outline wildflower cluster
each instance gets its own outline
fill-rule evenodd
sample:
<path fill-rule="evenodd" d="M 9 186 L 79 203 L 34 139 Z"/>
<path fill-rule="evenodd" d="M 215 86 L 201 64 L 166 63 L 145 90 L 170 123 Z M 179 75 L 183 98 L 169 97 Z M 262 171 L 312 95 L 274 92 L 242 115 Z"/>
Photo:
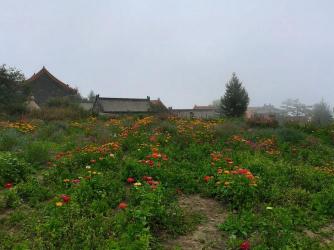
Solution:
<path fill-rule="evenodd" d="M 9 122 L 2 124 L 7 128 L 13 128 L 23 133 L 28 133 L 32 132 L 36 129 L 36 125 L 31 124 L 33 123 L 25 122 Z"/>
<path fill-rule="evenodd" d="M 155 148 L 152 148 L 152 153 L 148 155 L 147 155 L 145 160 L 139 160 L 139 162 L 149 166 L 152 167 L 156 166 L 159 167 L 161 166 L 161 161 L 166 161 L 168 160 L 168 156 L 167 155 L 160 152 L 159 153 L 159 149 Z"/>
<path fill-rule="evenodd" d="M 152 189 L 156 189 L 160 183 L 159 181 L 154 180 L 154 178 L 150 176 L 143 176 L 142 179 L 143 182 L 149 185 Z M 132 185 L 136 188 L 141 187 L 143 185 L 142 182 L 139 181 L 132 177 L 128 177 L 130 178 L 127 178 L 127 183 L 131 184 Z"/>

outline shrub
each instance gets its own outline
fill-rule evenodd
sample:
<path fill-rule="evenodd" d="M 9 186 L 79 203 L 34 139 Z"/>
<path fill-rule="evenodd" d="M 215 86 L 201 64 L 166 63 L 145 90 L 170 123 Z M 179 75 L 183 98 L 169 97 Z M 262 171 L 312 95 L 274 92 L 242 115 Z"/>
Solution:
<path fill-rule="evenodd" d="M 37 141 L 38 142 L 33 142 L 27 145 L 27 146 L 24 152 L 24 156 L 27 162 L 34 164 L 42 164 L 46 163 L 49 159 L 50 155 L 50 147 L 48 143 L 47 142 L 43 142 Z"/>
<path fill-rule="evenodd" d="M 38 129 L 35 136 L 40 140 L 44 140 L 53 141 L 57 142 L 62 141 L 63 137 L 69 133 L 69 127 L 70 129 L 69 122 L 67 121 L 55 121 L 53 122 L 43 126 Z"/>
<path fill-rule="evenodd" d="M 0 68 L 0 111 L 11 115 L 16 114 L 21 114 L 25 112 L 24 102 L 25 102 L 29 92 L 28 88 L 23 84 L 24 79 L 24 75 L 18 70 L 14 68 L 6 67 L 5 65 L 1 65 Z"/>
<path fill-rule="evenodd" d="M 20 134 L 14 129 L 10 129 L 3 131 L 0 135 L 0 151 L 9 151 L 14 150 L 14 149 L 20 142 Z M 21 139 L 22 141 L 22 138 Z"/>
<path fill-rule="evenodd" d="M 25 180 L 28 175 L 32 170 L 29 164 L 13 155 L 14 154 L 4 152 L 0 152 L 0 184 L 3 185 L 8 182 L 12 182 L 16 183 L 20 181 Z"/>
<path fill-rule="evenodd" d="M 282 142 L 298 143 L 299 142 L 305 139 L 306 135 L 302 132 L 296 129 L 292 128 L 281 128 L 283 129 L 279 129 L 277 132 L 278 139 Z"/>
<path fill-rule="evenodd" d="M 246 120 L 247 125 L 251 127 L 260 127 L 264 128 L 269 127 L 274 128 L 278 127 L 278 120 L 273 116 L 265 117 L 267 116 L 252 116 Z"/>
<path fill-rule="evenodd" d="M 81 119 L 86 118 L 91 114 L 79 107 L 74 107 L 68 106 L 70 107 L 45 107 L 40 110 L 31 112 L 29 115 L 30 118 L 41 119 L 46 121 L 63 120 L 77 120 Z"/>
<path fill-rule="evenodd" d="M 218 124 L 215 128 L 214 135 L 216 138 L 228 138 L 232 136 L 233 135 L 238 134 L 246 128 L 245 124 L 244 123 L 241 119 L 234 119 L 228 118 L 230 119 L 224 119 L 223 123 L 222 124 Z"/>
<path fill-rule="evenodd" d="M 327 188 L 314 195 L 314 197 L 312 201 L 312 206 L 314 209 L 322 214 L 324 214 L 332 217 L 333 219 L 334 215 L 334 209 L 333 211 L 334 203 L 334 185 L 332 184 Z"/>
<path fill-rule="evenodd" d="M 17 194 L 21 199 L 24 202 L 28 202 L 30 205 L 35 206 L 41 201 L 43 201 L 50 197 L 49 191 L 44 187 L 40 185 L 40 183 L 36 180 L 38 179 L 32 179 L 24 183 L 18 185 L 16 190 Z"/>

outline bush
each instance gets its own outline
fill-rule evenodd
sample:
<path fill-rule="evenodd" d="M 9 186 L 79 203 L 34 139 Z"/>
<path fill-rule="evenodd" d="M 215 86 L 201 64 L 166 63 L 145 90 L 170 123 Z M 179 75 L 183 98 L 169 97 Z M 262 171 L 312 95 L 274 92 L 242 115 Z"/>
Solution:
<path fill-rule="evenodd" d="M 77 120 L 86 118 L 91 114 L 79 107 L 45 107 L 40 110 L 31 112 L 29 115 L 30 118 L 41 119 L 46 121 L 63 120 Z"/>
<path fill-rule="evenodd" d="M 25 106 L 24 102 L 25 102 L 28 96 L 29 91 L 27 87 L 23 83 L 24 79 L 24 75 L 18 70 L 14 68 L 6 67 L 5 65 L 1 65 L 0 68 L 0 111 L 11 115 L 18 114 L 22 114 L 25 110 Z"/>
<path fill-rule="evenodd" d="M 238 134 L 246 128 L 245 124 L 244 124 L 243 120 L 239 119 L 234 119 L 228 118 L 230 119 L 224 119 L 223 123 L 217 125 L 214 132 L 214 136 L 217 138 L 225 138 L 225 139 L 230 137 L 233 135 Z"/>
<path fill-rule="evenodd" d="M 2 186 L 6 183 L 8 182 L 12 182 L 16 183 L 23 180 L 27 180 L 26 179 L 28 175 L 32 170 L 29 164 L 13 155 L 14 154 L 4 152 L 0 152 L 0 183 Z"/>
<path fill-rule="evenodd" d="M 50 196 L 49 192 L 45 187 L 41 186 L 37 179 L 32 179 L 24 183 L 18 185 L 16 190 L 17 194 L 21 199 L 24 202 L 28 202 L 30 205 L 35 206 L 41 201 L 43 201 L 49 198 Z"/>
<path fill-rule="evenodd" d="M 298 143 L 299 142 L 305 139 L 306 135 L 302 132 L 296 129 L 290 128 L 281 128 L 283 129 L 279 129 L 277 132 L 278 139 L 282 142 Z"/>
<path fill-rule="evenodd" d="M 35 142 L 28 144 L 25 150 L 24 156 L 27 162 L 34 164 L 44 164 L 49 160 L 50 154 L 50 147 L 48 143 L 44 142 L 36 141 L 38 142 Z"/>
<path fill-rule="evenodd" d="M 9 151 L 14 150 L 16 146 L 20 143 L 20 134 L 14 129 L 9 129 L 5 131 L 3 131 L 0 135 L 0 151 Z"/>
<path fill-rule="evenodd" d="M 334 204 L 334 186 L 332 183 L 332 185 L 316 194 L 315 195 L 312 201 L 312 206 L 314 209 L 322 214 L 324 214 L 332 217 L 333 219 L 334 215 L 334 208 L 333 210 Z"/>
<path fill-rule="evenodd" d="M 279 124 L 277 119 L 273 116 L 268 117 L 262 116 L 252 116 L 252 117 L 247 119 L 246 122 L 248 126 L 253 127 L 259 127 L 266 128 L 271 127 L 269 128 L 274 128 L 278 127 Z"/>

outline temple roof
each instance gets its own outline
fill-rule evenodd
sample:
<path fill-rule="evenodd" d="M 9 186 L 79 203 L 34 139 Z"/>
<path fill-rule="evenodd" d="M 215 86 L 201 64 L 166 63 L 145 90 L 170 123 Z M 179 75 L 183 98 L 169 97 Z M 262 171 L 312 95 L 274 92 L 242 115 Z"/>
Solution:
<path fill-rule="evenodd" d="M 77 92 L 77 90 L 73 88 L 72 88 L 67 84 L 61 81 L 54 76 L 43 66 L 43 68 L 38 72 L 33 74 L 30 78 L 26 80 L 27 85 L 28 84 L 37 80 L 41 77 L 45 75 L 48 77 L 55 83 L 59 86 L 71 92 L 73 92 L 73 94 L 76 94 Z"/>

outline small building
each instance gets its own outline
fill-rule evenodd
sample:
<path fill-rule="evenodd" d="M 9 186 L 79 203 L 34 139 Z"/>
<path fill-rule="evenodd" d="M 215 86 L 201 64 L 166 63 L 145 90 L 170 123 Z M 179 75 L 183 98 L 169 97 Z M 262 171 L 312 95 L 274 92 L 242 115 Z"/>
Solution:
<path fill-rule="evenodd" d="M 219 117 L 219 113 L 216 107 L 212 106 L 198 106 L 196 105 L 192 108 L 194 109 L 171 109 L 172 114 L 178 117 L 183 118 L 191 118 L 210 119 L 214 119 Z"/>
<path fill-rule="evenodd" d="M 165 106 L 160 99 L 156 100 L 150 100 L 150 97 L 144 98 L 113 98 L 101 97 L 97 95 L 93 104 L 92 111 L 97 114 L 117 116 L 117 115 L 128 114 L 140 114 L 157 113 L 168 112 L 168 110 Z"/>
<path fill-rule="evenodd" d="M 49 100 L 55 98 L 63 97 L 68 96 L 78 96 L 78 91 L 58 79 L 54 76 L 43 66 L 43 68 L 39 72 L 35 74 L 25 81 L 25 84 L 30 88 L 31 92 L 35 99 L 35 101 L 39 106 L 45 104 Z"/>

